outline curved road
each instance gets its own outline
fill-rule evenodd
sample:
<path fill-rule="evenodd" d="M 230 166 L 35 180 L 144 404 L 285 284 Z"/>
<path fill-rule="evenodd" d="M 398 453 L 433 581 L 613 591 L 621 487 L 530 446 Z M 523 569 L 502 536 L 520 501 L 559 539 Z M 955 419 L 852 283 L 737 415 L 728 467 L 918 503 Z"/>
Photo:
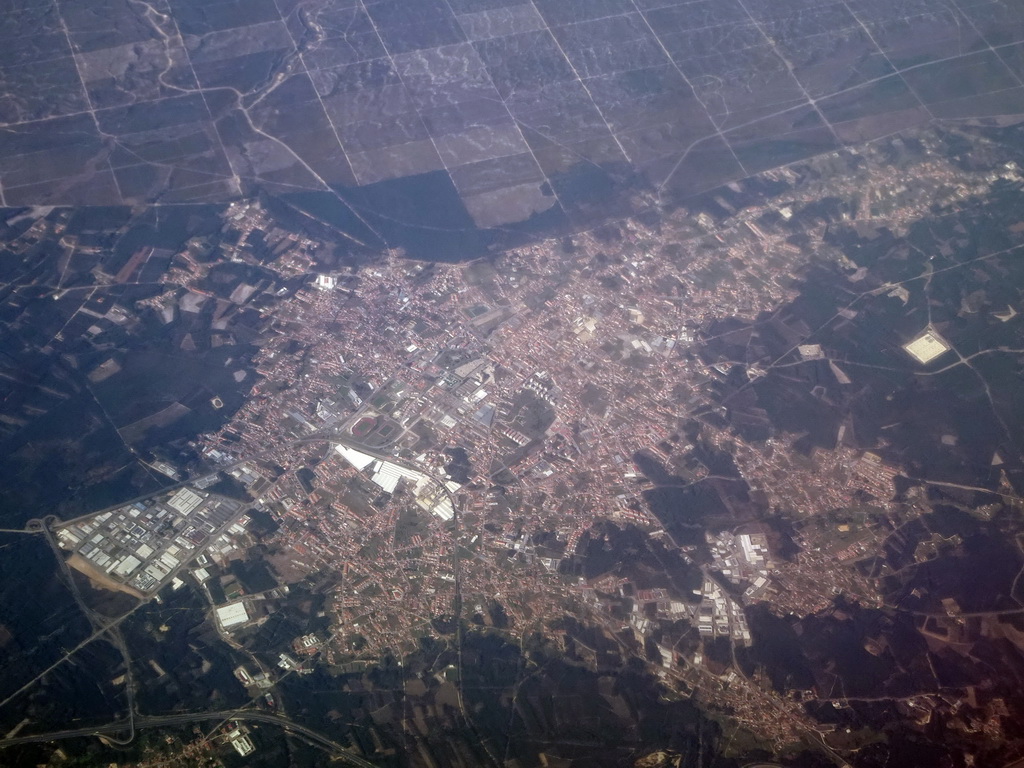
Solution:
<path fill-rule="evenodd" d="M 125 614 L 114 619 L 108 619 L 97 614 L 84 602 L 52 531 L 52 526 L 60 522 L 54 515 L 28 521 L 21 533 L 42 534 L 53 551 L 62 574 L 68 585 L 76 602 L 95 630 L 88 638 L 17 692 L 1 702 L 0 706 L 34 683 L 87 644 L 105 635 L 122 654 L 127 668 L 128 705 L 129 715 L 126 720 L 95 726 L 0 739 L 0 749 L 15 745 L 84 737 L 127 733 L 127 738 L 113 738 L 117 743 L 130 744 L 138 729 L 170 726 L 210 720 L 245 720 L 274 725 L 303 738 L 328 752 L 339 761 L 363 768 L 375 768 L 375 764 L 350 751 L 321 733 L 293 721 L 282 715 L 246 710 L 189 713 L 161 716 L 140 716 L 136 714 L 130 654 L 118 629 L 119 624 L 148 600 L 144 600 Z M 407 465 L 403 460 L 336 435 L 314 434 L 289 442 L 295 444 L 310 442 L 347 445 L 382 460 Z M 461 599 L 457 535 L 453 541 L 455 578 L 455 608 L 457 620 L 461 613 Z M 448 496 L 456 513 L 456 527 L 458 523 L 458 508 L 453 495 L 440 479 L 424 472 Z M 165 487 L 156 493 L 163 493 L 190 484 L 191 479 Z M 217 469 L 224 470 L 257 458 L 258 454 Z M 66 524 L 93 517 L 101 512 L 93 512 L 88 515 L 62 522 Z M 461 703 L 461 630 L 459 634 L 459 678 Z M 110 509 L 122 506 L 131 501 L 119 503 Z M 150 498 L 151 493 L 139 498 Z"/>
<path fill-rule="evenodd" d="M 135 729 L 181 725 L 202 721 L 241 720 L 274 725 L 303 738 L 328 752 L 339 761 L 361 768 L 377 768 L 375 764 L 356 754 L 319 732 L 279 715 L 249 710 L 227 710 L 214 712 L 199 712 L 160 716 L 137 717 L 133 720 Z M 120 733 L 131 728 L 132 724 L 126 720 L 103 725 L 0 739 L 0 749 L 19 744 L 38 743 L 58 740 Z"/>

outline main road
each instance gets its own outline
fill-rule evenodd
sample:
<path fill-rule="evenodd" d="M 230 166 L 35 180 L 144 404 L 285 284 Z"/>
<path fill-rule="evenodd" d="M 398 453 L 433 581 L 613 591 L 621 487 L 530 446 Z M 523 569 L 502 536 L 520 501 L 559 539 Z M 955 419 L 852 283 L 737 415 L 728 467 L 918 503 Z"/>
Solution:
<path fill-rule="evenodd" d="M 364 759 L 322 734 L 280 715 L 248 710 L 185 713 L 162 716 L 141 716 L 136 714 L 130 655 L 118 628 L 119 624 L 151 598 L 144 599 L 130 611 L 114 619 L 99 616 L 83 601 L 51 528 L 61 523 L 55 516 L 29 521 L 22 533 L 42 534 L 53 551 L 63 576 L 68 583 L 77 604 L 93 626 L 94 632 L 81 643 L 27 684 L 1 702 L 2 706 L 93 641 L 106 634 L 123 656 L 127 670 L 128 702 L 129 716 L 127 720 L 95 726 L 0 739 L 0 749 L 18 744 L 37 743 L 64 739 L 127 733 L 127 739 L 113 739 L 119 743 L 130 743 L 138 729 L 178 725 L 201 721 L 237 719 L 272 724 L 304 738 L 329 752 L 340 761 L 365 768 L 374 768 L 374 763 Z M 337 434 L 315 433 L 290 441 L 289 445 L 312 442 L 342 445 L 367 453 L 377 459 L 395 463 L 417 471 L 431 479 L 448 498 L 455 512 L 455 531 L 453 535 L 453 564 L 455 580 L 454 611 L 457 626 L 458 674 L 460 707 L 465 711 L 462 690 L 461 573 L 458 551 L 458 507 L 453 494 L 445 485 L 444 480 L 416 465 Z M 252 460 L 263 454 L 258 454 L 217 468 L 222 471 Z M 165 493 L 176 488 L 189 485 L 191 481 L 187 480 L 164 488 L 156 493 Z M 76 522 L 100 514 L 102 510 L 63 523 Z M 115 505 L 112 509 L 123 506 L 131 501 Z M 156 494 L 149 494 L 139 499 L 148 498 Z"/>
<path fill-rule="evenodd" d="M 338 761 L 362 768 L 378 768 L 374 763 L 358 755 L 319 732 L 295 722 L 281 715 L 244 709 L 209 712 L 196 712 L 157 716 L 141 716 L 134 719 L 134 729 L 184 725 L 201 721 L 221 721 L 234 720 L 256 722 L 273 725 L 303 738 L 328 752 Z M 120 733 L 128 730 L 133 726 L 128 720 L 108 724 L 0 739 L 0 749 L 16 745 Z"/>

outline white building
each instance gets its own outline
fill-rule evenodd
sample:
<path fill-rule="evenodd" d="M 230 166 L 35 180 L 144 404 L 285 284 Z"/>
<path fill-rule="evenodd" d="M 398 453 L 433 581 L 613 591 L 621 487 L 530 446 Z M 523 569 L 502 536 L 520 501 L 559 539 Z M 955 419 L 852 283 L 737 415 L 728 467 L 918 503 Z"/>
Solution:
<path fill-rule="evenodd" d="M 243 624 L 249 621 L 249 617 L 244 602 L 239 601 L 217 608 L 216 613 L 217 619 L 221 626 L 226 629 Z"/>

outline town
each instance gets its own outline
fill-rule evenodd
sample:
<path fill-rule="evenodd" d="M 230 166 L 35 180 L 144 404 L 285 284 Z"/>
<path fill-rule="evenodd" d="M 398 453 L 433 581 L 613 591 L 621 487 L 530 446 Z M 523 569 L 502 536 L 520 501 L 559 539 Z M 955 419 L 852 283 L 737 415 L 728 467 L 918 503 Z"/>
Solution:
<path fill-rule="evenodd" d="M 316 664 L 342 665 L 414 649 L 421 638 L 435 634 L 437 617 L 459 616 L 491 629 L 542 627 L 565 642 L 553 623 L 570 610 L 634 656 L 653 643 L 648 667 L 677 692 L 697 697 L 775 746 L 831 730 L 813 722 L 799 703 L 820 695 L 808 687 L 780 696 L 763 673 L 744 674 L 734 654 L 753 643 L 747 609 L 762 604 L 778 615 L 805 616 L 830 608 L 840 594 L 872 608 L 884 605 L 875 578 L 857 566 L 925 507 L 891 502 L 900 472 L 877 454 L 852 447 L 840 425 L 832 449 L 801 450 L 791 433 L 749 440 L 727 420 L 722 392 L 736 369 L 752 382 L 772 367 L 827 361 L 835 386 L 848 386 L 859 374 L 807 339 L 810 330 L 778 320 L 774 327 L 791 345 L 792 357 L 773 362 L 708 359 L 699 352 L 717 318 L 753 323 L 798 296 L 795 278 L 809 260 L 846 270 L 856 291 L 863 271 L 825 238 L 828 223 L 809 219 L 796 239 L 785 225 L 813 205 L 822 190 L 810 182 L 795 196 L 738 212 L 724 226 L 708 215 L 679 211 L 655 225 L 633 218 L 465 265 L 416 262 L 393 252 L 368 265 L 325 270 L 318 266 L 329 245 L 285 228 L 256 200 L 231 204 L 223 226 L 233 234 L 223 254 L 233 262 L 257 265 L 253 245 L 272 250 L 278 282 L 239 285 L 226 303 L 258 312 L 261 328 L 252 393 L 224 426 L 189 443 L 201 461 L 188 466 L 162 456 L 153 465 L 168 478 L 197 477 L 176 490 L 62 524 L 57 534 L 73 565 L 101 585 L 145 598 L 188 580 L 203 590 L 219 633 L 233 643 L 261 624 L 290 583 L 314 579 L 325 589 L 327 631 L 297 636 L 276 667 L 238 668 L 235 676 L 258 698 L 271 697 L 276 674 L 308 674 Z M 867 229 L 881 222 L 894 231 L 945 196 L 952 203 L 996 180 L 980 177 L 971 182 L 934 156 L 918 165 L 923 183 L 911 190 L 867 156 L 855 181 L 830 193 L 855 197 L 854 221 Z M 626 577 L 609 571 L 584 576 L 588 553 L 608 539 L 607 527 L 636 531 L 678 556 L 690 586 L 665 573 Z M 172 258 L 163 293 L 142 303 L 170 322 L 178 313 L 197 313 L 211 298 L 197 286 L 207 272 L 198 239 Z M 249 509 L 276 522 L 264 540 L 265 559 L 281 586 L 249 593 L 224 568 L 250 555 Z M 925 327 L 890 342 L 923 365 L 951 349 L 937 331 Z M 655 502 L 665 489 L 708 494 L 706 518 L 687 523 L 678 502 Z M 792 523 L 796 554 L 782 555 L 778 528 L 755 518 L 755 509 L 779 510 Z M 240 490 L 233 498 L 208 490 L 220 476 Z M 793 169 L 766 173 L 767 180 L 793 181 Z M 240 733 L 231 740 L 241 755 L 252 744 Z M 844 162 L 837 153 L 812 162 L 823 165 Z M 891 299 L 872 284 L 861 295 Z M 281 283 L 307 275 L 297 290 Z"/>

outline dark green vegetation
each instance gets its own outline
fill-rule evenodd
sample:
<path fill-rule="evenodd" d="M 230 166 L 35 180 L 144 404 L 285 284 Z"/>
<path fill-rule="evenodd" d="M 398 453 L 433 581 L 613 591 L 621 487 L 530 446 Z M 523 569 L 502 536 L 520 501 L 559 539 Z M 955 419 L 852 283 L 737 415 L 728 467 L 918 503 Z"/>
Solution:
<path fill-rule="evenodd" d="M 46 219 L 10 219 L 3 232 L 5 287 L 0 296 L 4 411 L 0 440 L 0 480 L 5 488 L 0 515 L 8 525 L 18 526 L 42 508 L 69 517 L 159 488 L 171 479 L 142 467 L 135 458 L 166 459 L 177 465 L 191 458 L 184 443 L 195 434 L 219 427 L 242 403 L 254 379 L 250 374 L 238 382 L 235 371 L 248 371 L 258 316 L 239 311 L 226 328 L 213 329 L 216 302 L 200 295 L 193 311 L 182 311 L 187 292 L 171 293 L 165 315 L 146 302 L 176 287 L 158 282 L 171 267 L 184 265 L 170 256 L 192 241 L 196 260 L 212 265 L 222 259 L 215 249 L 221 238 L 219 208 L 184 207 L 158 216 L 152 211 L 134 216 L 124 209 L 57 210 Z M 270 280 L 249 271 L 216 286 L 229 294 L 246 279 L 269 286 Z"/>
<path fill-rule="evenodd" d="M 43 509 L 66 519 L 156 490 L 174 481 L 150 466 L 164 461 L 183 475 L 201 460 L 187 443 L 198 434 L 217 430 L 236 413 L 258 381 L 251 359 L 268 322 L 261 314 L 305 284 L 305 275 L 291 278 L 264 266 L 282 257 L 282 249 L 273 250 L 257 235 L 240 249 L 246 262 L 232 261 L 228 251 L 238 243 L 240 232 L 224 224 L 222 206 L 178 206 L 165 211 L 112 208 L 58 209 L 41 218 L 8 216 L 0 226 L 4 248 L 0 253 L 0 472 L 0 522 L 16 528 Z M 337 264 L 335 253 L 325 248 L 321 256 Z M 233 495 L 245 492 L 223 479 Z"/>
<path fill-rule="evenodd" d="M 68 517 L 168 485 L 160 466 L 186 473 L 204 466 L 188 441 L 225 424 L 260 384 L 251 359 L 264 334 L 288 332 L 267 318 L 317 270 L 341 270 L 389 246 L 423 259 L 458 261 L 639 211 L 653 229 L 676 202 L 719 219 L 783 195 L 789 181 L 750 181 L 742 192 L 719 185 L 941 118 L 997 117 L 1024 111 L 1021 10 L 1009 2 L 943 3 L 614 0 L 382 0 L 360 3 L 285 0 L 37 3 L 15 0 L 1 32 L 0 203 L 112 206 L 7 212 L 0 232 L 0 521 L 14 528 L 45 512 Z M 995 765 L 1009 760 L 970 712 L 1000 712 L 1014 740 L 1024 719 L 1019 510 L 997 493 L 1024 490 L 1024 355 L 1020 329 L 1024 197 L 1019 182 L 1006 182 L 899 227 L 882 201 L 828 198 L 797 206 L 792 219 L 768 210 L 755 223 L 802 244 L 810 226 L 827 226 L 826 244 L 849 258 L 849 268 L 822 262 L 779 280 L 799 295 L 752 325 L 726 316 L 708 328 L 692 353 L 720 372 L 703 391 L 715 404 L 668 428 L 670 448 L 687 441 L 690 457 L 666 465 L 647 453 L 632 457 L 648 481 L 641 494 L 670 541 L 604 523 L 585 532 L 563 574 L 629 580 L 628 589 L 599 594 L 620 631 L 600 630 L 573 616 L 554 617 L 544 635 L 513 625 L 497 600 L 466 619 L 436 618 L 417 652 L 283 676 L 271 702 L 244 689 L 231 672 L 240 663 L 273 667 L 303 633 L 328 634 L 330 579 L 295 584 L 259 603 L 259 623 L 227 643 L 211 624 L 206 596 L 193 584 L 165 592 L 122 622 L 130 660 L 105 638 L 89 644 L 26 693 L 16 693 L 91 633 L 39 538 L 0 539 L 0 688 L 4 733 L 29 716 L 32 732 L 124 720 L 132 698 L 139 716 L 277 709 L 385 765 L 626 765 L 654 748 L 677 752 L 686 768 L 729 768 L 764 755 L 659 684 L 643 661 L 660 664 L 659 643 L 689 654 L 700 646 L 692 625 L 680 619 L 639 643 L 630 629 L 633 588 L 692 595 L 709 556 L 705 533 L 768 518 L 777 541 L 795 534 L 787 509 L 772 510 L 740 475 L 728 446 L 711 445 L 699 425 L 727 428 L 751 442 L 796 435 L 796 450 L 869 449 L 902 473 L 881 549 L 854 565 L 880 588 L 882 605 L 871 609 L 839 594 L 828 609 L 800 617 L 748 607 L 752 646 L 735 649 L 722 637 L 704 646 L 710 668 L 759 676 L 798 701 L 859 768 L 960 766 L 967 746 Z M 1024 130 L 1006 122 L 938 131 L 939 156 L 966 172 L 1024 166 Z M 257 229 L 242 247 L 219 202 L 257 191 L 284 229 L 332 244 L 287 278 L 271 268 L 281 252 L 274 233 Z M 494 462 L 494 483 L 520 488 L 510 466 L 540 443 L 558 415 L 548 398 L 524 391 L 511 406 L 514 428 Z M 214 604 L 276 588 L 276 577 L 256 550 L 215 571 L 207 589 Z M 265 723 L 254 729 L 258 765 L 326 765 L 327 756 Z M 135 760 L 158 736 L 146 732 L 125 750 L 76 741 L 71 765 Z M 930 326 L 956 350 L 920 366 L 901 347 Z M 911 173 L 922 147 L 910 139 L 887 142 L 893 175 Z M 744 261 L 722 258 L 695 274 L 694 290 L 726 282 Z M 354 430 L 371 444 L 389 446 L 399 427 L 385 415 Z M 395 538 L 405 542 L 425 529 L 422 514 L 400 510 Z M 13 764 L 43 764 L 53 750 L 23 746 L 2 756 Z M 599 418 L 616 395 L 594 385 L 584 403 Z M 565 544 L 550 531 L 536 537 L 537 551 L 561 558 Z M 356 514 L 371 514 L 370 497 L 352 490 L 345 499 Z M 314 364 L 310 348 L 287 348 L 302 372 Z M 340 377 L 339 396 L 369 393 L 367 385 Z M 502 277 L 481 262 L 471 278 L 485 286 Z M 944 698 L 921 723 L 915 697 Z M 820 344 L 826 359 L 802 360 L 797 345 Z M 421 426 L 416 451 L 437 445 L 433 429 Z M 452 453 L 451 470 L 468 474 L 468 454 Z M 540 309 L 557 296 L 554 284 L 531 300 Z M 786 761 L 807 768 L 823 761 L 804 753 Z M 625 279 L 608 278 L 607 291 L 626 291 Z M 369 540 L 360 555 L 375 558 L 380 541 Z M 308 493 L 315 473 L 307 469 L 297 479 Z M 609 342 L 607 353 L 621 360 L 624 344 Z M 256 516 L 257 534 L 278 525 Z M 475 328 L 486 339 L 498 317 Z M 847 226 L 851 215 L 878 225 Z"/>
<path fill-rule="evenodd" d="M 984 198 L 969 199 L 952 210 L 940 210 L 910 225 L 905 234 L 896 234 L 884 225 L 867 231 L 841 225 L 841 209 L 826 214 L 832 222 L 828 238 L 855 265 L 846 270 L 813 263 L 794 302 L 751 326 L 724 321 L 710 328 L 700 354 L 707 362 L 741 361 L 718 386 L 718 398 L 736 429 L 750 439 L 765 439 L 773 430 L 804 435 L 797 446 L 805 450 L 836 447 L 841 425 L 846 424 L 845 444 L 873 450 L 914 478 L 939 480 L 995 490 L 1003 473 L 1018 491 L 1024 490 L 1024 468 L 1021 464 L 1024 429 L 1021 336 L 1013 315 L 1024 280 L 1024 264 L 1019 257 L 1024 238 L 1020 225 L 1024 196 L 1019 184 L 1005 183 Z M 902 347 L 930 326 L 954 348 L 925 366 L 914 360 Z M 1007 162 L 1020 159 L 1021 128 L 978 131 Z M 944 154 L 959 155 L 964 137 L 954 132 L 941 137 Z M 801 362 L 799 344 L 820 344 L 826 359 Z M 816 213 L 799 212 L 784 226 L 797 235 Z M 768 374 L 751 381 L 746 372 L 755 366 Z M 845 385 L 829 364 L 837 366 L 852 382 Z"/>
<path fill-rule="evenodd" d="M 0 668 L 0 698 L 6 699 L 55 664 L 70 650 L 89 638 L 93 631 L 78 608 L 71 592 L 58 576 L 52 554 L 41 536 L 0 535 L 0 648 L 4 661 Z M 27 717 L 47 730 L 61 729 L 71 722 L 100 724 L 121 717 L 125 709 L 124 688 L 111 683 L 123 670 L 120 654 L 108 642 L 100 641 L 80 651 L 79 664 L 61 666 L 39 684 L 12 698 L 0 711 L 0 728 L 6 733 Z"/>

